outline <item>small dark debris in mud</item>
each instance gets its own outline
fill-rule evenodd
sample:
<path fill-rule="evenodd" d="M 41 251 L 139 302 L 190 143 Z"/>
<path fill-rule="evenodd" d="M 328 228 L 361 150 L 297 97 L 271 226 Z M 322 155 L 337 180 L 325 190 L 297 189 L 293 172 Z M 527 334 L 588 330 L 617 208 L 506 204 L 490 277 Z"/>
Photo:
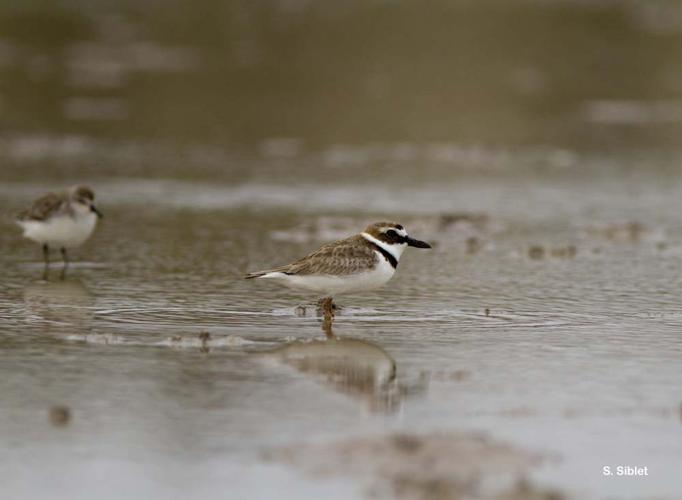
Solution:
<path fill-rule="evenodd" d="M 543 247 L 539 246 L 535 245 L 537 246 L 531 246 L 528 251 L 528 255 L 530 259 L 535 260 L 540 260 L 544 258 L 545 256 L 545 250 Z"/>
<path fill-rule="evenodd" d="M 485 308 L 484 313 L 486 317 L 489 317 L 490 315 L 490 310 L 489 308 Z"/>
<path fill-rule="evenodd" d="M 566 409 L 565 411 L 564 409 L 563 416 L 566 418 L 574 418 L 578 416 L 579 416 L 579 412 L 577 410 L 573 409 Z"/>
<path fill-rule="evenodd" d="M 529 258 L 533 260 L 541 260 L 548 256 L 555 258 L 574 258 L 577 254 L 577 247 L 573 245 L 569 245 L 549 248 L 546 248 L 540 245 L 534 245 L 529 248 L 528 253 Z"/>
<path fill-rule="evenodd" d="M 55 426 L 60 427 L 66 426 L 69 422 L 71 418 L 71 413 L 70 409 L 66 406 L 62 405 L 55 405 L 49 409 L 49 420 L 51 424 Z"/>
<path fill-rule="evenodd" d="M 306 306 L 298 305 L 294 310 L 294 314 L 298 317 L 305 317 L 307 314 L 307 310 Z"/>
<path fill-rule="evenodd" d="M 507 500 L 562 500 L 566 497 L 559 492 L 550 490 L 548 491 L 540 491 L 532 485 L 532 484 L 525 476 L 518 481 L 514 489 L 508 496 L 504 497 Z"/>
<path fill-rule="evenodd" d="M 550 254 L 552 257 L 563 258 L 572 258 L 576 256 L 577 252 L 577 248 L 573 245 L 569 245 L 564 247 L 555 247 L 550 250 Z"/>
<path fill-rule="evenodd" d="M 323 477 L 333 475 L 349 477 L 367 481 L 364 485 L 368 494 L 375 498 L 394 498 L 402 500 L 453 500 L 466 498 L 493 500 L 560 500 L 564 496 L 558 492 L 537 488 L 526 479 L 530 469 L 541 464 L 544 458 L 493 441 L 480 435 L 451 432 L 424 434 L 403 433 L 363 438 L 355 438 L 331 444 L 314 445 L 302 444 L 271 450 L 263 455 L 266 460 L 283 462 L 301 468 L 310 475 Z"/>
<path fill-rule="evenodd" d="M 202 352 L 209 352 L 209 348 L 208 343 L 212 338 L 209 332 L 200 332 L 198 335 L 199 340 L 201 341 L 201 345 L 200 350 Z"/>
<path fill-rule="evenodd" d="M 636 221 L 631 221 L 631 222 L 616 224 L 611 224 L 599 227 L 591 227 L 587 228 L 587 233 L 594 236 L 605 238 L 612 241 L 631 242 L 635 242 L 640 241 L 643 237 L 651 232 L 646 226 Z"/>
<path fill-rule="evenodd" d="M 466 370 L 455 370 L 452 374 L 452 378 L 457 381 L 461 381 L 469 379 L 472 373 Z"/>
<path fill-rule="evenodd" d="M 417 437 L 412 435 L 406 434 L 397 434 L 393 436 L 393 443 L 396 448 L 404 452 L 410 453 L 415 452 L 421 447 L 422 443 Z"/>
<path fill-rule="evenodd" d="M 451 371 L 441 370 L 431 373 L 429 378 L 433 380 L 442 381 L 450 380 L 459 381 L 464 381 L 470 379 L 472 373 L 468 370 L 462 369 Z"/>
<path fill-rule="evenodd" d="M 467 238 L 466 243 L 466 254 L 472 255 L 477 253 L 483 248 L 483 244 L 478 237 L 471 237 Z"/>

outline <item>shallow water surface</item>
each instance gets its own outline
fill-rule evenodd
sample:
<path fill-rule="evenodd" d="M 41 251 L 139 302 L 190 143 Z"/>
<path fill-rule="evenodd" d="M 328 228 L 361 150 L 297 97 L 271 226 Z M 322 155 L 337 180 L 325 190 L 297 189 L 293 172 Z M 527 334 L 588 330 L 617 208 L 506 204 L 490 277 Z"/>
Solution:
<path fill-rule="evenodd" d="M 73 253 L 75 262 L 62 282 L 56 262 L 49 282 L 40 281 L 40 253 L 8 222 L 3 226 L 0 304 L 1 393 L 0 438 L 4 448 L 0 478 L 12 498 L 51 496 L 57 483 L 64 498 L 87 498 L 95 489 L 114 499 L 125 493 L 161 498 L 180 493 L 218 499 L 226 492 L 266 498 L 282 487 L 298 498 L 312 498 L 334 484 L 339 498 L 362 496 L 365 487 L 333 476 L 323 480 L 277 462 L 263 461 L 263 454 L 280 446 L 305 445 L 394 432 L 481 431 L 495 439 L 545 457 L 525 474 L 536 484 L 583 498 L 613 496 L 677 498 L 682 492 L 678 478 L 682 456 L 679 381 L 682 377 L 679 302 L 682 232 L 671 208 L 679 205 L 674 179 L 664 188 L 656 177 L 633 180 L 521 179 L 517 182 L 460 178 L 445 183 L 413 185 L 410 208 L 393 198 L 405 186 L 381 184 L 360 212 L 351 208 L 368 184 L 339 188 L 282 183 L 281 192 L 292 194 L 269 205 L 267 184 L 253 183 L 241 187 L 252 195 L 234 203 L 235 186 L 182 182 L 94 180 L 105 217 L 92 240 Z M 382 291 L 337 299 L 343 308 L 333 327 L 337 340 L 325 340 L 311 297 L 241 278 L 244 272 L 288 261 L 330 239 L 355 232 L 367 222 L 388 217 L 402 221 L 415 236 L 434 242 L 433 251 L 407 250 L 394 279 Z M 17 180 L 1 186 L 10 208 L 19 208 L 43 187 Z M 644 479 L 602 477 L 603 465 L 647 465 L 651 474 Z M 54 405 L 67 405 L 72 417 L 64 428 L 49 425 L 48 409 Z M 128 196 L 137 184 L 149 187 L 143 200 Z M 190 207 L 192 197 L 217 200 Z"/>

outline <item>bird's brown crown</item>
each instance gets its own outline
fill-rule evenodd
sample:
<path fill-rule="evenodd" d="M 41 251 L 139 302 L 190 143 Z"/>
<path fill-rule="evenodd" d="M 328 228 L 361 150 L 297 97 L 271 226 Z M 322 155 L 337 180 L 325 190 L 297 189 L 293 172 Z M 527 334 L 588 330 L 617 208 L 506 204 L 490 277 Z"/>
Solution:
<path fill-rule="evenodd" d="M 390 229 L 394 229 L 399 230 L 404 229 L 403 226 L 394 222 L 377 222 L 369 225 L 363 231 L 375 237 L 377 237 L 383 233 Z"/>
<path fill-rule="evenodd" d="M 80 201 L 88 201 L 93 202 L 95 197 L 94 192 L 90 187 L 83 185 L 78 185 L 71 188 L 70 191 L 72 199 Z"/>
<path fill-rule="evenodd" d="M 366 227 L 363 232 L 367 233 L 377 239 L 390 243 L 397 243 L 397 240 L 403 238 L 395 232 L 404 230 L 403 226 L 394 222 L 376 222 Z"/>

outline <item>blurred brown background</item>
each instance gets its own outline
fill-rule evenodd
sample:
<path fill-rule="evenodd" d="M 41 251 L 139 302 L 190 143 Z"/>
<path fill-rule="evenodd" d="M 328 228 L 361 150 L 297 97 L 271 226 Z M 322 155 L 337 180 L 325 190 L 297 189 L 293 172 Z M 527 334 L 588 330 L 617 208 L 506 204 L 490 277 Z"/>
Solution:
<path fill-rule="evenodd" d="M 461 0 L 420 2 L 415 0 L 320 2 L 301 0 L 36 1 L 4 0 L 0 6 L 0 131 L 5 138 L 22 134 L 69 134 L 119 140 L 147 140 L 249 147 L 277 137 L 296 140 L 273 142 L 275 148 L 322 148 L 337 143 L 453 141 L 460 144 L 528 145 L 545 144 L 579 148 L 678 147 L 682 118 L 682 5 L 676 1 Z"/>

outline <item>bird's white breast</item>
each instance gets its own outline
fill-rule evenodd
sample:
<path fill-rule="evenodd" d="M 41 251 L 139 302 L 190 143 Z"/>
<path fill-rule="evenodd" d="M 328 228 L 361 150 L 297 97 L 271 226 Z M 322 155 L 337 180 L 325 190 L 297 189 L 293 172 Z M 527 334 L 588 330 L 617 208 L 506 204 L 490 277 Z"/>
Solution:
<path fill-rule="evenodd" d="M 95 228 L 97 221 L 97 216 L 91 212 L 86 213 L 76 213 L 74 216 L 66 214 L 62 214 L 51 217 L 44 221 L 28 220 L 18 222 L 24 230 L 24 236 L 29 239 L 41 244 L 47 244 L 51 246 L 69 248 L 78 246 L 85 242 L 91 235 Z"/>

